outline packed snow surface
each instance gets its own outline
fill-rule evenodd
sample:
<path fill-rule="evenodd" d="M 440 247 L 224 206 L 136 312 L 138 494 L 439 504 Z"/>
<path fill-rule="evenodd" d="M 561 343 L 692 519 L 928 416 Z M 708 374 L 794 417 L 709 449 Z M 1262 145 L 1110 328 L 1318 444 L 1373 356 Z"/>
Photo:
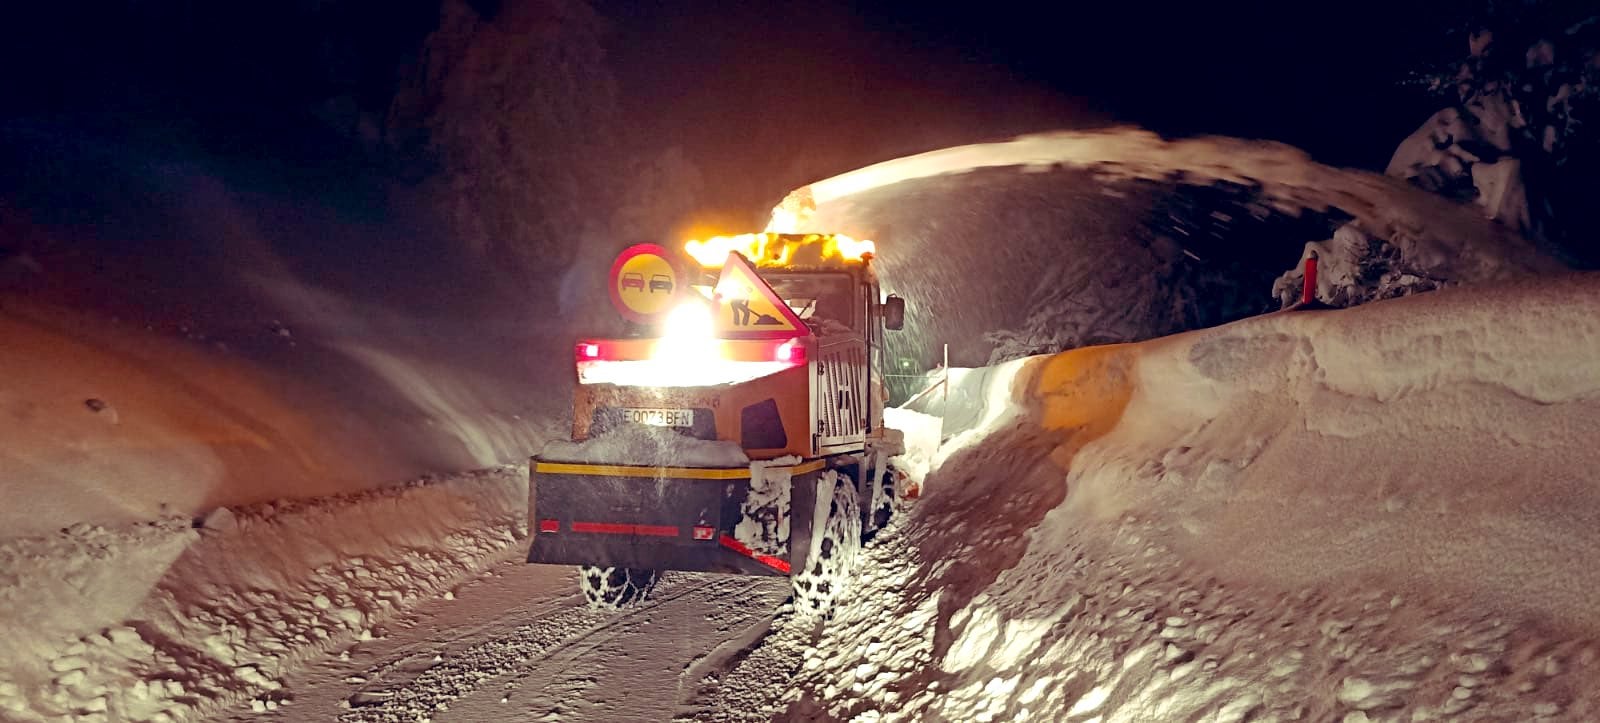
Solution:
<path fill-rule="evenodd" d="M 1600 612 L 1590 602 L 1600 544 L 1600 496 L 1590 472 L 1600 460 L 1589 432 L 1600 420 L 1600 278 L 1579 276 L 1446 291 L 1339 311 L 1282 313 L 1147 343 L 1088 348 L 952 374 L 938 405 L 892 413 L 907 441 L 904 458 L 929 460 L 924 494 L 859 554 L 850 594 L 829 621 L 802 621 L 782 605 L 784 581 L 722 576 L 669 577 L 643 608 L 613 616 L 584 607 L 566 573 L 535 569 L 490 603 L 453 607 L 456 585 L 520 551 L 523 469 L 509 468 L 328 501 L 234 507 L 204 516 L 197 530 L 180 521 L 117 530 L 89 527 L 4 548 L 6 568 L 26 575 L 7 588 L 7 639 L 18 649 L 0 678 L 0 704 L 8 720 L 194 720 L 225 706 L 283 720 L 520 720 L 533 719 L 834 720 L 1592 720 L 1600 715 Z M 383 643 L 396 614 L 430 596 L 434 622 Z M 315 666 L 339 677 L 308 681 L 303 660 L 373 638 Z M 52 617 L 16 610 L 22 599 L 60 607 Z"/>
<path fill-rule="evenodd" d="M 0 631 L 8 651 L 0 661 L 0 718 L 10 721 L 192 721 L 225 705 L 250 701 L 260 710 L 292 702 L 292 692 L 283 689 L 282 676 L 303 661 L 334 646 L 371 638 L 389 617 L 421 600 L 441 595 L 488 564 L 522 548 L 514 543 L 525 534 L 526 471 L 518 465 L 313 501 L 288 500 L 214 511 L 196 529 L 185 518 L 117 528 L 80 524 L 57 536 L 12 539 L 0 544 Z"/>
<path fill-rule="evenodd" d="M 1592 720 L 1600 715 L 1600 609 L 1592 601 L 1600 543 L 1599 453 L 1592 434 L 1600 420 L 1600 277 L 1577 276 L 1440 292 L 1339 311 L 1282 313 L 1141 344 L 1084 349 L 1016 362 L 1007 393 L 975 398 L 980 439 L 945 450 L 912 514 L 866 550 L 852 598 L 815 641 L 799 630 L 779 630 L 721 681 L 719 704 L 699 720 L 1300 720 Z M 794 655 L 804 659 L 782 703 L 759 698 L 761 671 Z"/>

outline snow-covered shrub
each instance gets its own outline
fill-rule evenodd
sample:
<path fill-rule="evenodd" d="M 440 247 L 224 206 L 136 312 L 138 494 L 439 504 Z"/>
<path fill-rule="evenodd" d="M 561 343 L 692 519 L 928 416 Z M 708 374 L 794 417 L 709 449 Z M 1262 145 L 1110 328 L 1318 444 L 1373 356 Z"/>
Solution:
<path fill-rule="evenodd" d="M 457 242 L 515 282 L 524 281 L 531 271 L 560 267 L 571 261 L 582 240 L 603 237 L 611 203 L 624 159 L 616 141 L 619 116 L 616 85 L 600 43 L 601 19 L 590 6 L 577 0 L 505 4 L 494 12 L 481 12 L 465 0 L 447 0 L 441 5 L 439 27 L 425 39 L 419 62 L 413 66 L 390 105 L 384 134 L 398 155 L 418 157 L 426 171 L 416 194 Z"/>
<path fill-rule="evenodd" d="M 1385 172 L 1420 188 L 1480 208 L 1487 217 L 1539 244 L 1542 249 L 1579 266 L 1600 262 L 1600 249 L 1592 246 L 1600 217 L 1588 195 L 1600 176 L 1600 16 L 1590 7 L 1566 7 L 1553 0 L 1489 0 L 1461 5 L 1455 31 L 1464 37 L 1467 55 L 1415 74 L 1416 78 L 1446 104 L 1396 147 Z M 1327 304 L 1347 306 L 1434 289 L 1465 280 L 1444 266 L 1445 257 L 1407 257 L 1403 239 L 1381 238 L 1352 223 L 1339 229 L 1331 238 L 1306 244 L 1299 263 L 1276 280 L 1272 292 L 1283 307 L 1299 301 L 1306 257 L 1315 252 L 1320 261 L 1317 297 Z"/>
<path fill-rule="evenodd" d="M 1379 299 L 1394 298 L 1450 285 L 1450 280 L 1436 277 L 1431 270 L 1405 257 L 1398 246 L 1364 232 L 1351 223 L 1341 227 L 1328 240 L 1306 243 L 1299 264 L 1274 281 L 1272 292 L 1282 308 L 1300 301 L 1304 280 L 1305 259 L 1314 253 L 1318 256 L 1317 299 L 1334 306 L 1348 307 Z"/>

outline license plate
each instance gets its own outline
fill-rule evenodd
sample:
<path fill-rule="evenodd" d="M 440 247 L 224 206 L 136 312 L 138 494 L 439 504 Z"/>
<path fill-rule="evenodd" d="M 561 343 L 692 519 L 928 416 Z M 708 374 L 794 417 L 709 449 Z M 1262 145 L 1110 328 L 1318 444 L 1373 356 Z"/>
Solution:
<path fill-rule="evenodd" d="M 694 423 L 694 409 L 636 408 L 623 408 L 623 419 L 628 422 L 653 426 L 682 427 L 692 427 Z"/>

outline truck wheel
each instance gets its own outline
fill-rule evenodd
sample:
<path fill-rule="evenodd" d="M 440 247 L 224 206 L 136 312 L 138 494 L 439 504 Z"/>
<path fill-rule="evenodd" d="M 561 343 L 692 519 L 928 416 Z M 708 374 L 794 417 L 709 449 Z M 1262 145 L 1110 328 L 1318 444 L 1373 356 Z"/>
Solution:
<path fill-rule="evenodd" d="M 613 567 L 580 566 L 579 586 L 590 605 L 597 608 L 621 608 L 640 602 L 648 596 L 658 580 L 659 572 L 654 570 Z"/>
<path fill-rule="evenodd" d="M 826 516 L 818 529 L 814 528 L 811 549 L 806 559 L 805 568 L 792 574 L 795 610 L 799 616 L 825 616 L 829 614 L 851 575 L 861 538 L 861 519 L 859 497 L 851 478 L 831 471 L 825 473 L 818 485 L 818 509 L 827 504 Z"/>
<path fill-rule="evenodd" d="M 880 461 L 879 466 L 873 469 L 867 482 L 874 491 L 872 512 L 873 516 L 871 529 L 864 536 L 868 541 L 888 524 L 893 515 L 894 508 L 895 470 L 885 462 Z"/>

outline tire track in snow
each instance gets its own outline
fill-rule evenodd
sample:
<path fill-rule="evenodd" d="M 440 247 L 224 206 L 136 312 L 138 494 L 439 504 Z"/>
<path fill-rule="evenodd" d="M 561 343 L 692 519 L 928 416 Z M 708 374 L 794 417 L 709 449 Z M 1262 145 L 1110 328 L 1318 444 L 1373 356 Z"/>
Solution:
<path fill-rule="evenodd" d="M 665 577 L 652 601 L 621 613 L 600 613 L 610 619 L 545 650 L 532 664 L 515 672 L 513 679 L 502 682 L 503 696 L 476 696 L 451 706 L 448 713 L 434 716 L 438 721 L 539 720 L 583 721 L 668 720 L 685 694 L 683 688 L 699 680 L 692 671 L 708 669 L 727 659 L 730 640 L 742 649 L 770 625 L 775 610 L 790 593 L 785 580 L 713 575 L 681 574 Z"/>
<path fill-rule="evenodd" d="M 455 653 L 444 653 L 444 644 L 435 648 L 425 641 L 393 655 L 368 677 L 371 681 L 349 697 L 352 708 L 338 717 L 344 723 L 386 723 L 432 717 L 448 710 L 460 700 L 474 695 L 499 701 L 504 693 L 484 695 L 483 687 L 490 680 L 525 669 L 529 662 L 541 659 L 654 608 L 700 589 L 707 584 L 688 576 L 668 576 L 657 589 L 660 598 L 633 609 L 618 612 L 590 609 L 574 591 L 550 603 L 536 606 L 530 622 L 496 631 L 495 620 L 463 635 L 451 636 L 458 640 L 481 636 L 487 638 Z M 400 680 L 384 678 L 385 674 L 398 668 L 415 676 Z M 426 661 L 427 650 L 437 651 Z"/>

